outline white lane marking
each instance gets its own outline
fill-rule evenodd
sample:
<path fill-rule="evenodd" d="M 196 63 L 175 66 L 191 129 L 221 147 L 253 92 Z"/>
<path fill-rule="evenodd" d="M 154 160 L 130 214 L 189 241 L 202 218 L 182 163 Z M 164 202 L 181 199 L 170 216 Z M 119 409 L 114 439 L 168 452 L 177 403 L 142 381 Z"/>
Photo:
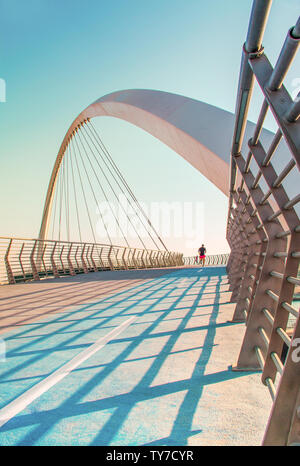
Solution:
<path fill-rule="evenodd" d="M 78 354 L 72 359 L 43 380 L 32 387 L 0 410 L 0 428 L 12 418 L 19 413 L 32 402 L 60 381 L 83 362 L 92 356 L 107 344 L 111 340 L 127 328 L 138 316 L 133 316 L 107 334 L 106 336 L 102 337 L 85 350 Z"/>

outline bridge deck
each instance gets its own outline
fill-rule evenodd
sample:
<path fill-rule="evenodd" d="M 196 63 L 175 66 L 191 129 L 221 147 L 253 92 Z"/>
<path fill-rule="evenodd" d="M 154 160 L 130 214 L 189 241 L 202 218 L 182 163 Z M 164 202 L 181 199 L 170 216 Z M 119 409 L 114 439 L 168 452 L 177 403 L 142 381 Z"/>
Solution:
<path fill-rule="evenodd" d="M 6 346 L 6 360 L 0 363 L 1 378 L 0 413 L 0 445 L 257 445 L 261 443 L 271 405 L 268 390 L 261 383 L 259 373 L 232 372 L 230 366 L 236 360 L 244 333 L 244 325 L 229 323 L 233 313 L 225 267 L 181 268 L 97 273 L 25 284 L 1 287 L 1 336 Z"/>

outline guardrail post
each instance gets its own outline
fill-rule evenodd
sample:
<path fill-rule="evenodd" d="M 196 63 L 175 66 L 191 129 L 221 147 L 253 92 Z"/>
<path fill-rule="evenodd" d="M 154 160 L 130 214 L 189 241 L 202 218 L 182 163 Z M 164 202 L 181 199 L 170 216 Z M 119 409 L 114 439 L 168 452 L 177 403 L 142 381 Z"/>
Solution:
<path fill-rule="evenodd" d="M 247 237 L 245 230 L 247 215 L 243 211 L 243 206 L 239 199 L 236 197 L 237 210 L 233 212 L 233 216 L 237 225 L 237 234 L 236 238 L 237 248 L 235 254 L 235 266 L 231 268 L 230 275 L 230 281 L 231 285 L 230 288 L 232 291 L 231 302 L 236 302 L 239 293 L 241 278 L 242 280 L 243 267 L 245 263 L 245 258 L 247 255 L 247 249 L 248 244 Z"/>
<path fill-rule="evenodd" d="M 60 251 L 60 257 L 59 255 L 61 265 L 62 267 L 62 271 L 63 269 L 64 274 L 67 274 L 66 270 L 64 265 L 63 258 L 62 258 L 65 247 L 65 245 L 63 244 Z"/>
<path fill-rule="evenodd" d="M 44 246 L 43 244 L 42 256 L 41 257 L 41 262 L 42 262 L 46 277 L 47 275 L 48 277 L 48 273 L 47 268 L 45 262 L 45 254 L 47 246 L 47 242 Z M 44 241 L 43 242 L 44 244 Z"/>
<path fill-rule="evenodd" d="M 25 243 L 23 241 L 23 244 L 22 244 L 18 258 L 22 272 L 24 280 L 25 282 L 26 278 L 26 277 L 24 269 L 22 262 L 22 255 L 24 248 Z"/>
<path fill-rule="evenodd" d="M 21 274 L 24 281 L 28 279 L 40 280 L 40 275 L 45 276 L 52 275 L 58 279 L 62 273 L 73 276 L 81 272 L 88 273 L 92 271 L 98 271 L 97 264 L 95 258 L 95 248 L 97 247 L 98 256 L 103 269 L 107 269 L 109 264 L 110 270 L 131 268 L 136 269 L 152 267 L 166 267 L 168 263 L 175 264 L 181 264 L 183 260 L 183 255 L 178 253 L 158 250 L 150 250 L 133 248 L 115 247 L 113 245 L 100 247 L 100 254 L 97 243 L 78 243 L 61 241 L 33 240 L 24 241 L 19 248 L 14 248 L 13 255 L 11 249 L 14 238 L 1 238 L 9 241 L 3 259 L 6 267 L 7 283 L 15 283 L 16 281 L 14 272 L 11 265 L 12 259 L 14 264 L 19 262 L 20 270 L 17 265 L 17 276 Z M 28 250 L 24 267 L 22 253 Z M 30 268 L 26 265 L 29 258 Z M 112 258 L 113 253 L 115 258 L 115 263 Z M 36 266 L 38 261 L 40 269 Z"/>
<path fill-rule="evenodd" d="M 70 274 L 70 275 L 74 276 L 76 275 L 71 259 L 71 252 L 73 245 L 73 243 L 71 243 L 69 247 L 68 254 L 67 253 L 67 258 Z"/>
<path fill-rule="evenodd" d="M 76 246 L 76 250 L 74 256 L 74 257 L 77 267 L 78 273 L 79 273 L 81 268 L 78 261 L 77 256 L 79 248 L 79 245 Z"/>
<path fill-rule="evenodd" d="M 86 242 L 85 244 L 84 242 L 81 254 L 81 260 L 83 268 L 84 273 L 88 273 L 88 269 L 84 258 L 84 254 L 86 246 Z"/>
<path fill-rule="evenodd" d="M 100 254 L 98 249 L 99 262 L 99 265 L 102 270 L 106 269 L 105 268 L 102 258 L 103 247 L 100 248 Z"/>
<path fill-rule="evenodd" d="M 294 307 L 293 300 L 295 286 L 299 285 L 300 231 L 299 218 L 293 207 L 300 201 L 300 195 L 290 198 L 282 185 L 288 175 L 294 167 L 300 168 L 300 117 L 300 106 L 299 99 L 293 100 L 283 85 L 283 80 L 294 57 L 300 42 L 300 16 L 294 27 L 289 30 L 276 64 L 273 69 L 261 46 L 265 24 L 271 2 L 255 0 L 253 5 L 246 42 L 243 47 L 243 54 L 237 99 L 235 127 L 231 155 L 231 171 L 227 234 L 227 238 L 231 251 L 227 268 L 229 280 L 233 289 L 234 274 L 239 263 L 238 250 L 235 245 L 239 225 L 236 216 L 236 185 L 240 174 L 242 179 L 241 189 L 245 182 L 249 195 L 247 199 L 244 192 L 241 197 L 249 218 L 245 226 L 246 233 L 249 240 L 249 255 L 247 259 L 245 272 L 237 298 L 235 317 L 244 313 L 246 318 L 246 330 L 236 368 L 238 370 L 262 370 L 262 382 L 268 387 L 273 401 L 273 405 L 262 445 L 300 445 L 300 323 L 299 310 Z M 241 153 L 248 108 L 254 81 L 254 77 L 261 88 L 264 98 L 252 139 L 248 143 L 250 149 L 246 161 Z M 266 153 L 260 142 L 260 135 L 268 109 L 270 109 L 278 125 L 278 129 Z M 270 161 L 283 137 L 292 157 L 278 174 Z M 288 322 L 290 314 L 297 318 L 292 339 L 289 332 Z M 254 178 L 251 168 L 252 158 L 259 169 Z M 264 193 L 260 187 L 261 176 L 269 189 Z M 288 351 L 287 356 L 282 352 L 284 344 Z M 278 383 L 275 388 L 275 378 L 281 376 Z M 255 227 L 253 231 L 248 230 L 250 224 Z"/>
<path fill-rule="evenodd" d="M 154 263 L 152 257 L 153 251 L 151 250 L 152 251 L 148 251 L 150 252 L 149 256 L 149 260 L 152 268 L 154 267 Z"/>
<path fill-rule="evenodd" d="M 108 259 L 109 265 L 111 270 L 114 270 L 114 268 L 113 264 L 111 260 L 111 253 L 113 249 L 113 246 L 110 246 L 108 254 Z"/>
<path fill-rule="evenodd" d="M 54 259 L 54 255 L 56 250 L 57 245 L 57 241 L 55 241 L 54 244 L 50 257 L 54 277 L 59 278 L 59 275 L 57 267 Z"/>
<path fill-rule="evenodd" d="M 87 244 L 86 247 L 87 245 L 85 252 L 85 258 L 87 266 L 88 273 L 89 271 L 90 273 L 91 266 L 88 255 L 89 255 L 90 247 L 91 246 Z"/>
<path fill-rule="evenodd" d="M 147 268 L 146 264 L 144 260 L 144 255 L 146 251 L 144 250 L 142 250 L 141 259 L 142 266 L 143 268 Z"/>
<path fill-rule="evenodd" d="M 136 249 L 133 249 L 133 251 L 132 260 L 135 268 L 138 269 L 138 265 L 137 265 L 135 257 Z"/>
<path fill-rule="evenodd" d="M 164 260 L 167 267 L 170 265 L 169 258 L 169 251 L 165 251 L 164 256 Z"/>
<path fill-rule="evenodd" d="M 251 229 L 252 231 L 251 223 L 251 219 L 243 202 L 241 196 L 242 190 L 239 190 L 240 193 L 238 197 L 235 193 L 234 197 L 236 204 L 239 205 L 240 219 L 242 215 L 242 220 L 238 222 L 240 226 L 240 231 L 243 236 L 243 243 L 240 247 L 240 258 L 237 270 L 234 290 L 233 292 L 231 301 L 235 302 L 239 301 L 240 295 L 242 289 L 242 285 L 244 280 L 247 267 L 249 261 L 249 257 L 251 249 Z"/>
<path fill-rule="evenodd" d="M 13 241 L 13 239 L 10 239 L 9 244 L 8 244 L 4 258 L 5 265 L 7 274 L 8 281 L 11 285 L 12 284 L 16 283 L 12 270 L 11 266 L 9 262 L 9 255 Z"/>
<path fill-rule="evenodd" d="M 240 230 L 239 225 L 237 221 L 235 221 L 232 228 L 230 238 L 230 243 L 232 250 L 232 259 L 230 263 L 230 267 L 228 271 L 228 276 L 230 284 L 229 290 L 233 292 L 235 284 L 234 279 L 234 278 L 239 267 L 239 237 L 241 233 Z M 234 219 L 236 218 L 235 211 L 231 211 Z M 233 299 L 230 300 L 233 301 Z"/>
<path fill-rule="evenodd" d="M 90 257 L 94 271 L 97 272 L 98 272 L 98 269 L 94 260 L 93 255 L 95 244 L 93 244 L 91 250 Z"/>
<path fill-rule="evenodd" d="M 181 255 L 178 253 L 176 253 L 176 266 L 180 266 L 183 265 L 182 255 Z"/>
<path fill-rule="evenodd" d="M 34 255 L 36 250 L 36 247 L 38 242 L 36 239 L 34 242 L 34 245 L 31 252 L 30 257 L 30 261 L 33 277 L 33 279 L 38 281 L 40 278 L 37 269 L 34 259 Z"/>
<path fill-rule="evenodd" d="M 127 250 L 126 246 L 123 250 L 122 259 L 123 265 L 125 270 L 128 270 L 128 267 L 126 262 L 125 257 Z"/>
<path fill-rule="evenodd" d="M 175 253 L 172 253 L 172 266 L 176 266 L 176 260 Z"/>

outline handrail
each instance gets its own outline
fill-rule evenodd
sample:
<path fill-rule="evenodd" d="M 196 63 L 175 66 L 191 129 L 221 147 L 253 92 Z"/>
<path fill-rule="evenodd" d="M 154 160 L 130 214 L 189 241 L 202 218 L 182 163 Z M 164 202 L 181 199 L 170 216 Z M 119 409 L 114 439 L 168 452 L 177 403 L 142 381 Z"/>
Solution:
<path fill-rule="evenodd" d="M 137 269 L 159 267 L 171 267 L 184 265 L 183 254 L 176 252 L 169 252 L 157 250 L 148 250 L 96 243 L 86 243 L 51 240 L 28 239 L 20 238 L 0 237 L 0 284 L 13 284 L 33 280 L 39 280 L 43 278 L 58 277 L 65 275 L 73 275 L 98 271 Z"/>

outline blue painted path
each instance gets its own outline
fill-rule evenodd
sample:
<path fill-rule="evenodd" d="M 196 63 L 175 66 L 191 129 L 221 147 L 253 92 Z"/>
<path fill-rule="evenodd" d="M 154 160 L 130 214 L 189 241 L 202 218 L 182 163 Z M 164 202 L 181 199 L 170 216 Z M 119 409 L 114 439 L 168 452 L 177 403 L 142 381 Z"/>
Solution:
<path fill-rule="evenodd" d="M 233 373 L 229 366 L 234 362 L 243 334 L 243 326 L 229 323 L 232 313 L 225 268 L 221 267 L 198 268 L 194 267 L 174 271 L 86 304 L 78 305 L 27 324 L 1 335 L 6 345 L 6 360 L 0 363 L 0 408 L 4 409 L 13 401 L 18 403 L 21 397 L 75 357 L 80 355 L 94 344 L 112 332 L 112 338 L 90 357 L 22 409 L 0 428 L 0 445 L 177 445 L 240 444 L 258 441 L 263 432 L 270 404 L 265 400 L 258 374 Z M 249 436 L 249 411 L 260 410 L 260 420 L 252 419 L 257 429 Z M 239 399 L 241 412 L 237 414 L 230 398 L 235 393 Z M 238 393 L 250 385 L 258 391 L 244 397 Z M 245 432 L 232 424 L 245 416 Z M 122 327 L 130 319 L 128 326 Z"/>

